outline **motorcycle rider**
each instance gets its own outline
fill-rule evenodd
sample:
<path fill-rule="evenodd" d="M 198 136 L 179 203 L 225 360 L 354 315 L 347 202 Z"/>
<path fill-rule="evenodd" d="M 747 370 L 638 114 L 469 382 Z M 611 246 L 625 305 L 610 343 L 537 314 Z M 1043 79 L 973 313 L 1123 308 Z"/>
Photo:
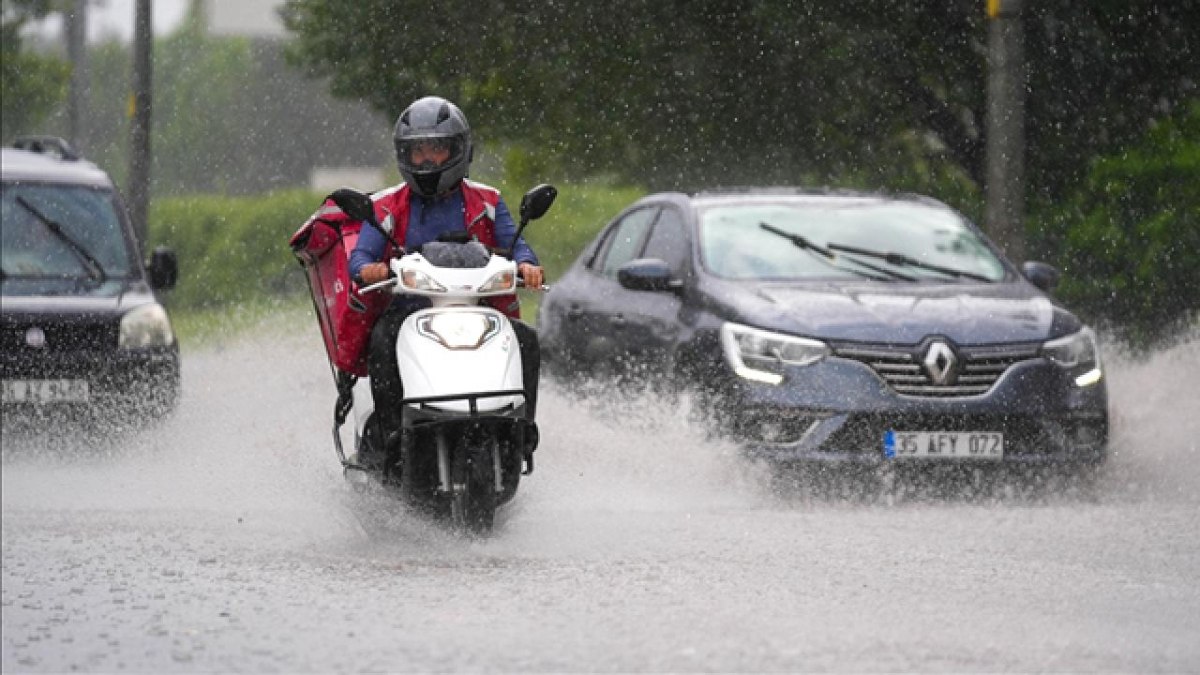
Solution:
<path fill-rule="evenodd" d="M 410 252 L 434 240 L 474 238 L 487 246 L 505 248 L 513 244 L 512 256 L 527 288 L 541 288 L 544 273 L 533 250 L 521 238 L 513 245 L 516 226 L 504 200 L 496 189 L 466 179 L 473 152 L 469 123 L 460 109 L 447 99 L 431 96 L 418 99 L 400 114 L 393 133 L 399 171 L 405 182 L 374 195 L 375 203 L 393 218 L 392 231 L 387 235 L 372 227 L 364 226 L 349 260 L 350 277 L 361 287 L 383 281 L 392 274 L 387 260 L 401 252 L 395 250 L 395 244 Z M 396 403 L 404 397 L 394 348 L 402 322 L 414 311 L 429 306 L 428 298 L 398 294 L 371 328 L 367 362 L 380 437 L 385 440 L 400 429 L 401 421 Z M 534 420 L 540 359 L 535 330 L 519 319 L 519 305 L 515 295 L 493 298 L 492 306 L 509 316 L 517 337 L 523 365 L 528 420 Z"/>

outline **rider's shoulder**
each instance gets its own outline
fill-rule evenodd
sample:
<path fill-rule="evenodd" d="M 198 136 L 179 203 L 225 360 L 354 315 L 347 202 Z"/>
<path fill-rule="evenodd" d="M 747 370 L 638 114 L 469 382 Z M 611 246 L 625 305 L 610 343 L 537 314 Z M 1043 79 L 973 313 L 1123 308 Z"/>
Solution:
<path fill-rule="evenodd" d="M 480 191 L 493 193 L 497 196 L 500 196 L 500 191 L 494 187 L 483 183 L 464 178 L 463 181 L 464 185 L 476 190 Z"/>
<path fill-rule="evenodd" d="M 402 182 L 398 184 L 387 188 L 382 189 L 371 194 L 371 198 L 375 201 L 379 201 L 397 194 L 406 186 L 406 183 Z"/>

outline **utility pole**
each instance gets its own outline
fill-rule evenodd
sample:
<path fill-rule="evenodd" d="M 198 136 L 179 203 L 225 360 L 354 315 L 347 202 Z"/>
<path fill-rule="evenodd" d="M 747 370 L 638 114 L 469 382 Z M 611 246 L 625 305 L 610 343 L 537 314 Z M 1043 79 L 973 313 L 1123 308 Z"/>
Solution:
<path fill-rule="evenodd" d="M 1019 264 L 1025 257 L 1024 209 L 1025 205 L 1025 168 L 1024 99 L 1026 80 L 1022 20 L 1022 0 L 986 0 L 989 27 L 988 44 L 986 214 L 986 228 L 1009 257 Z"/>
<path fill-rule="evenodd" d="M 67 42 L 68 59 L 72 67 L 69 85 L 68 112 L 69 122 L 69 141 L 80 152 L 84 151 L 87 143 L 87 125 L 86 112 L 89 95 L 88 62 L 86 42 L 87 28 L 87 0 L 72 0 L 70 6 L 64 14 L 64 24 Z"/>
<path fill-rule="evenodd" d="M 137 0 L 135 12 L 133 55 L 130 142 L 130 164 L 128 186 L 131 217 L 140 245 L 145 247 L 148 231 L 148 207 L 150 192 L 152 85 L 152 0 Z"/>

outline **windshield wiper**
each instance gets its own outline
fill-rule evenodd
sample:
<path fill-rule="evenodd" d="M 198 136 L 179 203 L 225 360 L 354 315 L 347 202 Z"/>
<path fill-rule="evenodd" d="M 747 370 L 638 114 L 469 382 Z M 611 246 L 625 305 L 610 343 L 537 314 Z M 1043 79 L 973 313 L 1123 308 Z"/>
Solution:
<path fill-rule="evenodd" d="M 876 258 L 898 266 L 907 266 L 931 271 L 960 278 L 966 278 L 986 282 L 992 282 L 989 278 L 975 273 L 931 264 L 920 261 L 899 253 L 891 252 L 882 252 L 834 243 L 826 244 L 829 250 Z"/>
<path fill-rule="evenodd" d="M 84 247 L 67 234 L 59 223 L 51 219 L 33 206 L 21 196 L 16 196 L 15 201 L 30 213 L 61 241 L 65 243 L 79 259 L 90 276 L 99 284 L 103 284 L 107 279 L 107 274 L 99 261 Z"/>
<path fill-rule="evenodd" d="M 764 222 L 758 223 L 762 229 L 782 237 L 790 241 L 799 248 L 820 254 L 822 260 L 835 269 L 857 275 L 866 278 L 882 281 L 897 279 L 912 281 L 913 279 L 905 275 L 856 260 L 847 259 L 854 263 L 866 267 L 886 276 L 879 277 L 857 269 L 848 269 L 836 264 L 838 257 L 830 250 L 815 244 L 801 235 L 777 228 Z"/>
<path fill-rule="evenodd" d="M 799 248 L 814 251 L 820 254 L 831 261 L 836 256 L 829 250 L 813 243 L 801 235 L 789 232 L 775 227 L 765 222 L 760 222 L 759 226 L 765 230 L 789 240 Z"/>

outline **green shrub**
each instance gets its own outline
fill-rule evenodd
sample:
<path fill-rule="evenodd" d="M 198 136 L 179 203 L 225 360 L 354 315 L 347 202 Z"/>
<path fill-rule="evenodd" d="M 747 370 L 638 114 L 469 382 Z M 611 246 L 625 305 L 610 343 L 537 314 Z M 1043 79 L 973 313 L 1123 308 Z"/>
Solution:
<path fill-rule="evenodd" d="M 1200 312 L 1200 100 L 1179 115 L 1149 131 L 1141 143 L 1121 154 L 1103 157 L 1094 162 L 1083 184 L 1066 206 L 1052 213 L 1046 227 L 1059 233 L 1061 251 L 1057 263 L 1064 272 L 1058 295 L 1135 346 L 1147 346 L 1195 320 Z"/>

